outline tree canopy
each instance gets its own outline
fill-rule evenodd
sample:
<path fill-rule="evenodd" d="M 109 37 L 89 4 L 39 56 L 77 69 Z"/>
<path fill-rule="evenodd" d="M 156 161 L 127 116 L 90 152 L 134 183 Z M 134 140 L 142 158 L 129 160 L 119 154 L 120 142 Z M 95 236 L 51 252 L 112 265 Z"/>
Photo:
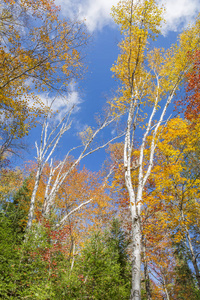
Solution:
<path fill-rule="evenodd" d="M 165 9 L 154 0 L 122 0 L 112 8 L 111 14 L 120 31 L 119 54 L 111 69 L 118 86 L 101 114 L 95 117 L 97 125 L 91 125 L 88 112 L 88 124 L 84 126 L 75 121 L 76 131 L 72 129 L 76 109 L 72 98 L 68 97 L 71 85 L 76 81 L 84 78 L 86 63 L 85 55 L 89 37 L 85 23 L 77 18 L 63 19 L 60 8 L 52 0 L 22 1 L 3 0 L 0 5 L 0 163 L 0 299 L 120 299 L 141 300 L 200 299 L 199 239 L 200 207 L 199 197 L 200 169 L 200 137 L 199 96 L 200 20 L 198 16 L 193 24 L 184 29 L 177 37 L 177 41 L 168 48 L 159 47 Z M 24 137 L 30 134 L 32 127 L 37 127 L 37 140 L 35 144 L 35 157 L 19 166 L 10 163 L 11 158 L 25 150 Z M 94 172 L 84 165 L 86 159 L 105 150 L 107 157 L 102 168 Z M 54 109 L 54 104 L 61 98 L 66 100 L 60 111 Z M 72 145 L 72 136 L 76 136 L 76 142 Z"/>

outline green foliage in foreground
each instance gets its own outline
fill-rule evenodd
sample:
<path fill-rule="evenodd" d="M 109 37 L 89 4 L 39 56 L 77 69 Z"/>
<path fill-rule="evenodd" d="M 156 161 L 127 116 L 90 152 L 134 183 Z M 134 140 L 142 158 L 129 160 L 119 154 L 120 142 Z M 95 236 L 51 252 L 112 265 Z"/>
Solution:
<path fill-rule="evenodd" d="M 65 250 L 65 245 L 61 242 L 57 241 L 55 245 L 51 238 L 53 230 L 47 221 L 45 225 L 39 224 L 35 224 L 30 233 L 26 235 L 21 221 L 24 217 L 23 211 L 20 211 L 19 204 L 16 197 L 14 206 L 14 202 L 4 210 L 3 206 L 0 213 L 0 299 L 7 299 L 60 300 L 80 300 L 84 299 L 95 300 L 129 300 L 131 285 L 131 271 L 130 260 L 127 254 L 128 243 L 118 221 L 114 219 L 108 230 L 103 233 L 97 231 L 93 232 L 83 248 L 74 257 L 70 257 Z M 187 251 L 179 247 L 176 252 L 177 265 L 174 280 L 175 285 L 170 287 L 170 293 L 173 298 L 173 288 L 178 287 L 179 292 L 178 296 L 180 300 L 192 299 L 196 300 L 200 299 L 196 283 L 188 265 Z M 142 300 L 146 300 L 146 293 L 144 288 L 142 291 Z"/>
<path fill-rule="evenodd" d="M 55 250 L 49 238 L 49 228 L 40 225 L 35 226 L 29 236 L 24 237 L 24 233 L 19 228 L 19 232 L 16 232 L 16 221 L 13 224 L 14 216 L 11 210 L 9 214 L 1 211 L 0 220 L 0 299 L 36 299 L 40 300 L 55 299 L 125 299 L 129 299 L 130 289 L 130 266 L 127 259 L 126 248 L 127 244 L 124 238 L 123 233 L 118 222 L 114 221 L 112 225 L 111 230 L 102 235 L 100 232 L 94 232 L 82 251 L 76 255 L 73 268 L 71 259 L 65 255 L 61 248 L 57 247 Z"/>
<path fill-rule="evenodd" d="M 130 284 L 131 280 L 130 266 L 128 262 L 126 251 L 127 244 L 117 221 L 113 221 L 111 230 L 103 235 L 98 232 L 94 232 L 91 238 L 86 245 L 81 255 L 78 259 L 75 269 L 79 279 L 79 285 L 75 284 L 71 281 L 70 292 L 67 299 L 103 299 L 107 300 L 112 299 L 129 299 L 130 291 Z"/>

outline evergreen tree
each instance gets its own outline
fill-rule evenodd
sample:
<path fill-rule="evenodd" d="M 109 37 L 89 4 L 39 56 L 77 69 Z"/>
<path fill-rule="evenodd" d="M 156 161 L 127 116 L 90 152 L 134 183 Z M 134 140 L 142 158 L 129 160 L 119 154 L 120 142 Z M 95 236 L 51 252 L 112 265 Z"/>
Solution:
<path fill-rule="evenodd" d="M 130 290 L 131 274 L 130 269 L 131 269 L 126 251 L 127 245 L 124 234 L 121 228 L 118 220 L 113 220 L 110 230 L 104 233 L 96 232 L 93 233 L 90 240 L 86 244 L 79 258 L 78 257 L 73 270 L 73 275 L 71 278 L 76 274 L 79 281 L 71 281 L 69 286 L 67 299 L 104 299 L 106 300 L 129 299 Z"/>

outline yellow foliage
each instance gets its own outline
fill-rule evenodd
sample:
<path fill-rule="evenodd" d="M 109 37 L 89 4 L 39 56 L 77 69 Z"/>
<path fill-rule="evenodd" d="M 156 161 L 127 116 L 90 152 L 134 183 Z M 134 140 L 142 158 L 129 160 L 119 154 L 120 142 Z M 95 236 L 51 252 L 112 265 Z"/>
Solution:
<path fill-rule="evenodd" d="M 0 99 L 1 120 L 0 127 L 3 131 L 9 131 L 9 134 L 15 138 L 20 138 L 28 133 L 29 129 L 35 125 L 35 120 L 40 114 L 44 112 L 41 102 L 36 95 L 42 91 L 62 90 L 64 92 L 68 91 L 66 87 L 72 78 L 76 78 L 80 77 L 80 70 L 83 66 L 78 47 L 86 43 L 87 37 L 84 27 L 79 21 L 75 22 L 67 22 L 64 20 L 59 20 L 59 14 L 58 9 L 51 0 L 31 0 L 16 2 L 3 0 L 0 10 Z"/>
<path fill-rule="evenodd" d="M 154 40 L 160 31 L 160 25 L 163 18 L 164 8 L 157 5 L 154 0 L 140 1 L 124 0 L 119 2 L 117 6 L 113 7 L 112 11 L 112 15 L 116 23 L 121 26 L 121 31 L 123 38 L 119 45 L 120 53 L 116 61 L 111 70 L 116 78 L 120 80 L 121 86 L 118 91 L 118 95 L 111 104 L 114 112 L 123 111 L 126 107 L 132 101 L 138 105 L 143 105 L 147 104 L 151 106 L 156 101 L 160 102 L 165 99 L 166 95 L 172 94 L 173 89 L 178 90 L 179 86 L 183 80 L 185 73 L 190 66 L 190 61 L 187 56 L 200 46 L 199 34 L 200 28 L 200 20 L 198 18 L 195 24 L 181 33 L 176 44 L 172 45 L 170 49 L 166 50 L 157 48 L 150 49 L 149 44 L 150 39 Z"/>
<path fill-rule="evenodd" d="M 92 128 L 88 126 L 84 131 L 79 133 L 79 135 L 84 146 L 85 145 L 86 145 L 91 138 L 93 134 L 93 132 Z"/>

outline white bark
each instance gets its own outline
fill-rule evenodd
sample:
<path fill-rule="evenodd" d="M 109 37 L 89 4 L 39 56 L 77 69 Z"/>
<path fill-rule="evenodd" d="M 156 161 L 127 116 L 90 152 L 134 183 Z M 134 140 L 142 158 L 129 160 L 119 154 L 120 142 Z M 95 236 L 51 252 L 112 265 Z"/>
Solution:
<path fill-rule="evenodd" d="M 184 60 L 176 64 L 179 58 L 179 48 L 175 46 L 164 54 L 156 50 L 153 54 L 147 48 L 149 35 L 146 36 L 147 40 L 142 36 L 148 31 L 152 33 L 151 25 L 156 25 L 147 17 L 149 4 L 142 1 L 132 1 L 121 1 L 114 14 L 117 24 L 121 24 L 121 31 L 124 35 L 124 39 L 121 43 L 121 54 L 118 59 L 114 70 L 116 77 L 120 79 L 122 83 L 122 87 L 121 92 L 125 98 L 130 91 L 130 99 L 126 99 L 127 111 L 127 125 L 124 144 L 124 160 L 125 182 L 129 196 L 133 230 L 133 273 L 132 283 L 131 300 L 140 300 L 140 275 L 141 253 L 141 237 L 140 218 L 144 189 L 152 170 L 156 145 L 160 133 L 159 130 L 161 125 L 164 121 L 169 104 L 171 103 L 177 89 L 184 77 L 184 73 L 189 66 Z M 139 156 L 137 186 L 134 190 L 131 175 L 131 162 L 136 129 L 139 127 L 137 123 L 140 123 L 139 136 L 142 131 L 142 141 L 140 146 L 137 146 L 139 150 Z M 140 107 L 145 111 L 143 115 L 141 110 L 143 121 L 141 122 L 138 118 Z M 134 11 L 141 3 L 141 12 Z M 183 50 L 184 44 L 180 44 L 180 55 Z M 140 82 L 145 82 L 144 92 Z M 141 30 L 141 36 L 136 32 Z M 146 129 L 141 129 L 143 124 Z M 148 159 L 146 153 L 148 152 Z"/>
<path fill-rule="evenodd" d="M 165 277 L 163 273 L 161 271 L 162 279 L 163 289 L 164 289 L 166 296 L 167 300 L 171 300 L 170 299 L 167 287 Z"/>
<path fill-rule="evenodd" d="M 138 167 L 138 186 L 136 192 L 133 188 L 131 174 L 131 164 L 133 144 L 137 120 L 137 111 L 139 103 L 138 98 L 139 91 L 137 90 L 137 86 L 132 86 L 132 95 L 130 103 L 127 122 L 127 126 L 124 144 L 124 157 L 125 179 L 125 183 L 129 194 L 131 217 L 132 215 L 132 235 L 133 239 L 132 266 L 132 287 L 130 300 L 141 300 L 141 251 L 142 253 L 141 244 L 141 222 L 140 218 L 141 214 L 141 209 L 145 185 L 151 173 L 156 145 L 156 140 L 158 137 L 158 131 L 163 121 L 168 107 L 172 100 L 181 78 L 182 77 L 177 78 L 177 81 L 169 94 L 163 107 L 160 113 L 160 116 L 156 124 L 152 126 L 155 115 L 158 109 L 159 93 L 159 77 L 154 70 L 157 81 L 154 104 L 143 136 L 140 148 Z M 144 169 L 144 153 L 146 146 L 147 137 L 151 135 L 151 141 L 149 159 L 146 169 Z M 135 91 L 133 91 L 134 87 Z"/>
<path fill-rule="evenodd" d="M 183 231 L 184 233 L 185 231 L 185 238 L 186 236 L 185 244 L 187 249 L 189 250 L 189 254 L 191 258 L 192 263 L 195 271 L 195 275 L 197 282 L 198 287 L 200 290 L 200 274 L 197 260 L 197 256 L 195 254 L 194 247 L 193 249 L 192 241 L 189 230 L 186 223 L 186 218 L 185 218 L 183 205 L 184 193 L 183 189 L 182 188 L 183 195 L 182 193 L 182 197 L 179 197 L 178 191 L 176 191 L 175 196 L 177 202 L 180 210 L 180 215 L 182 223 Z M 189 245 L 189 249 L 188 249 L 188 245 Z M 175 182 L 174 183 L 175 185 Z M 176 190 L 176 187 L 175 188 Z"/>
<path fill-rule="evenodd" d="M 56 227 L 59 227 L 63 225 L 70 216 L 71 215 L 78 211 L 79 210 L 84 206 L 90 203 L 94 200 L 94 198 L 90 198 L 90 199 L 82 203 L 75 208 L 73 209 L 63 217 L 62 218 L 56 225 Z M 107 182 L 107 181 L 111 175 L 113 171 L 114 167 L 112 167 L 109 172 L 107 176 L 104 179 L 104 183 L 102 185 L 102 189 L 104 188 Z"/>
<path fill-rule="evenodd" d="M 184 212 L 183 214 L 183 209 L 181 209 L 181 217 L 183 224 L 183 225 L 188 242 L 191 258 L 193 266 L 195 271 L 195 275 L 197 280 L 198 287 L 200 290 L 200 275 L 198 266 L 196 257 L 193 247 L 192 242 L 189 231 L 186 224 L 185 219 Z"/>
<path fill-rule="evenodd" d="M 48 217 L 50 212 L 51 207 L 53 206 L 56 195 L 59 189 L 65 180 L 76 167 L 82 159 L 96 151 L 105 147 L 110 143 L 114 141 L 118 138 L 124 135 L 123 133 L 96 147 L 91 150 L 91 145 L 93 141 L 99 133 L 101 131 L 108 126 L 115 120 L 120 116 L 114 117 L 108 113 L 105 119 L 93 133 L 89 139 L 84 146 L 75 147 L 69 150 L 64 159 L 58 165 L 54 166 L 52 157 L 59 143 L 61 138 L 66 131 L 70 128 L 71 124 L 69 120 L 73 107 L 58 124 L 48 134 L 49 123 L 47 114 L 45 121 L 43 125 L 42 130 L 40 141 L 40 147 L 36 142 L 37 158 L 38 166 L 37 168 L 34 188 L 32 194 L 30 207 L 28 216 L 27 229 L 28 230 L 31 228 L 34 216 L 34 211 L 37 191 L 39 186 L 39 184 L 43 169 L 51 158 L 49 175 L 46 186 L 45 194 L 42 211 L 43 216 Z M 71 152 L 76 149 L 82 147 L 83 149 L 78 157 L 67 170 L 64 170 L 66 166 L 67 161 Z M 94 199 L 90 199 L 82 203 L 71 212 L 67 215 L 61 221 L 61 223 L 65 222 L 69 215 L 75 212 L 83 206 L 91 202 Z"/>
<path fill-rule="evenodd" d="M 28 230 L 31 228 L 34 216 L 34 211 L 36 198 L 36 194 L 38 189 L 40 180 L 42 173 L 43 170 L 46 164 L 49 160 L 53 154 L 55 150 L 58 145 L 61 138 L 66 131 L 70 128 L 71 124 L 70 122 L 69 124 L 69 117 L 71 114 L 72 109 L 73 111 L 73 106 L 72 108 L 64 117 L 53 129 L 48 136 L 48 130 L 49 124 L 48 120 L 49 114 L 46 115 L 42 128 L 42 130 L 40 140 L 40 144 L 39 148 L 37 142 L 35 143 L 37 152 L 37 161 L 38 165 L 36 173 L 35 182 L 31 198 L 30 208 L 29 209 L 28 220 L 26 230 Z"/>
<path fill-rule="evenodd" d="M 118 138 L 124 135 L 125 134 L 121 134 L 111 139 L 107 142 L 101 145 L 94 148 L 95 149 L 90 149 L 90 146 L 92 142 L 95 138 L 99 132 L 112 123 L 116 118 L 111 118 L 107 117 L 106 119 L 100 126 L 93 134 L 84 147 L 82 151 L 79 156 L 66 171 L 64 171 L 64 167 L 65 167 L 67 160 L 69 156 L 69 152 L 66 156 L 65 159 L 61 162 L 59 167 L 59 171 L 50 189 L 49 190 L 49 185 L 47 185 L 48 191 L 46 188 L 45 199 L 43 209 L 43 215 L 47 217 L 49 214 L 50 210 L 53 205 L 56 195 L 59 189 L 65 180 L 76 167 L 80 162 L 82 159 L 96 151 L 100 149 L 105 148 L 108 144 L 112 142 Z M 87 200 L 84 205 L 84 203 L 79 205 L 81 207 L 92 201 L 93 200 Z M 54 172 L 52 169 L 51 173 Z M 49 180 L 51 180 L 50 177 Z"/>
<path fill-rule="evenodd" d="M 31 198 L 30 206 L 29 210 L 27 226 L 26 228 L 27 230 L 31 228 L 34 216 L 34 211 L 36 195 L 39 185 L 40 178 L 42 170 L 42 168 L 39 164 L 38 167 L 38 169 L 36 174 L 35 183 Z"/>
<path fill-rule="evenodd" d="M 71 274 L 74 266 L 75 258 L 75 246 L 76 246 L 74 241 L 73 240 L 73 244 L 72 255 L 72 259 L 70 271 L 70 276 Z"/>

